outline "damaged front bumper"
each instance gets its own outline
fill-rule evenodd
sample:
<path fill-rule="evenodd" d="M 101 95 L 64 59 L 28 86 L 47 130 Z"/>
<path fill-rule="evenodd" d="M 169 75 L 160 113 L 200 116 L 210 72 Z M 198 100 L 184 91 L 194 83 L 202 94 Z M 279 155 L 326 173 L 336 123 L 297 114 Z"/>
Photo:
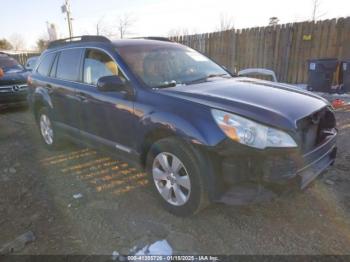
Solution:
<path fill-rule="evenodd" d="M 276 149 L 256 150 L 248 148 L 238 148 L 231 145 L 232 141 L 226 141 L 221 145 L 217 152 L 221 157 L 221 192 L 219 199 L 224 201 L 219 202 L 237 202 L 237 199 L 231 199 L 237 197 L 241 197 L 244 199 L 253 199 L 258 200 L 259 197 L 263 198 L 266 196 L 258 195 L 267 190 L 280 193 L 284 191 L 289 191 L 293 188 L 304 189 L 335 161 L 337 149 L 336 142 L 337 130 L 333 128 L 323 142 L 307 153 L 303 153 L 298 149 Z M 249 188 L 246 193 L 252 195 L 247 197 L 244 193 L 245 187 Z M 252 190 L 252 185 L 256 186 L 257 190 Z M 240 193 L 238 195 L 233 191 L 237 189 Z"/>

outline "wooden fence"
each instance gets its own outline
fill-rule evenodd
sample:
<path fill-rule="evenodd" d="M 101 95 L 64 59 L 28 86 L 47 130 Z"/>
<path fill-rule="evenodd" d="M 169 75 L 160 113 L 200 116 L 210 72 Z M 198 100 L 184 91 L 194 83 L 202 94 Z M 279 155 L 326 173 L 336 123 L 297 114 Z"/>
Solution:
<path fill-rule="evenodd" d="M 171 39 L 191 47 L 207 55 L 220 64 L 225 66 L 232 71 L 239 70 L 250 67 L 261 67 L 271 69 L 275 71 L 279 81 L 291 83 L 303 83 L 307 82 L 307 60 L 314 58 L 329 58 L 350 59 L 350 17 L 313 22 L 307 22 L 293 23 L 274 26 L 263 27 L 235 30 L 193 35 L 175 37 L 171 37 Z"/>
<path fill-rule="evenodd" d="M 20 64 L 24 65 L 29 58 L 34 56 L 38 56 L 41 54 L 39 53 L 20 53 L 18 54 L 11 54 L 11 56 L 17 60 Z"/>

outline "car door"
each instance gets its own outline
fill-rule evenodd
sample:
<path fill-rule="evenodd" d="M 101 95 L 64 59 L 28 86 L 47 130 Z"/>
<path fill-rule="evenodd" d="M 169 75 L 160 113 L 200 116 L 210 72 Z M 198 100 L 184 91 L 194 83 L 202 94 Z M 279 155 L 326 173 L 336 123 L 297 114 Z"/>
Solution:
<path fill-rule="evenodd" d="M 80 101 L 76 96 L 76 87 L 82 84 L 79 82 L 81 79 L 81 62 L 84 49 L 82 48 L 70 48 L 72 49 L 61 50 L 57 55 L 50 74 L 52 80 L 48 88 L 51 89 L 51 98 L 55 113 L 55 121 L 57 121 L 58 125 L 63 128 L 74 133 L 79 133 L 79 122 L 80 120 L 77 112 L 80 106 Z"/>
<path fill-rule="evenodd" d="M 99 49 L 90 48 L 85 50 L 83 65 L 82 76 L 84 85 L 81 85 L 77 90 L 76 94 L 81 100 L 81 107 L 80 105 L 81 117 L 80 128 L 84 136 L 90 140 L 106 145 L 114 150 L 118 150 L 131 152 L 133 136 L 133 131 L 135 118 L 133 114 L 133 101 L 128 98 L 124 93 L 115 91 L 113 92 L 102 92 L 97 89 L 97 82 L 100 77 L 111 75 L 118 75 L 123 81 L 127 81 L 127 77 L 123 74 L 115 60 L 106 52 Z"/>

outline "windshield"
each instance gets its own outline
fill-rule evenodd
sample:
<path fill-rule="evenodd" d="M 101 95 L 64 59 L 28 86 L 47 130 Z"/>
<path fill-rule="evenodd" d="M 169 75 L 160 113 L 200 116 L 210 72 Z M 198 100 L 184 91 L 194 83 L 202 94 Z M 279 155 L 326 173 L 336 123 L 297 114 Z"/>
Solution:
<path fill-rule="evenodd" d="M 22 71 L 23 70 L 23 66 L 19 64 L 16 60 L 10 57 L 6 56 L 2 57 L 0 57 L 0 68 L 2 68 L 4 72 L 9 73 L 13 72 Z"/>
<path fill-rule="evenodd" d="M 38 61 L 38 58 L 36 57 L 34 58 L 30 58 L 27 60 L 26 67 L 28 69 L 34 69 L 34 68 L 36 65 Z"/>
<path fill-rule="evenodd" d="M 207 78 L 215 76 L 228 77 L 230 76 L 225 70 L 209 59 L 201 54 L 189 48 L 176 45 L 134 45 L 136 46 L 119 47 L 118 51 L 124 60 L 141 81 L 151 88 L 173 86 L 180 84 L 185 85 L 191 84 L 200 81 L 205 81 Z"/>

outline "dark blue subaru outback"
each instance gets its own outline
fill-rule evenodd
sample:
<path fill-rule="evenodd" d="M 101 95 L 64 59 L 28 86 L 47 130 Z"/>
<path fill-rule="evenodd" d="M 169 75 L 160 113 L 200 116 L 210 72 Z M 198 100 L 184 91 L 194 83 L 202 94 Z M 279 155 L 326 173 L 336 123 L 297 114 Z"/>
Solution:
<path fill-rule="evenodd" d="M 162 38 L 149 38 L 112 41 L 100 36 L 83 36 L 79 38 L 52 42 L 41 56 L 37 66 L 28 81 L 30 86 L 28 99 L 35 116 L 44 144 L 49 148 L 57 148 L 66 137 L 125 156 L 131 161 L 137 161 L 148 173 L 155 192 L 167 210 L 179 216 L 194 214 L 211 202 L 234 203 L 263 198 L 263 192 L 283 192 L 293 187 L 303 189 L 329 166 L 333 164 L 336 156 L 336 126 L 334 114 L 328 102 L 310 92 L 298 90 L 290 86 L 248 78 L 238 78 L 203 55 L 189 48 Z"/>

